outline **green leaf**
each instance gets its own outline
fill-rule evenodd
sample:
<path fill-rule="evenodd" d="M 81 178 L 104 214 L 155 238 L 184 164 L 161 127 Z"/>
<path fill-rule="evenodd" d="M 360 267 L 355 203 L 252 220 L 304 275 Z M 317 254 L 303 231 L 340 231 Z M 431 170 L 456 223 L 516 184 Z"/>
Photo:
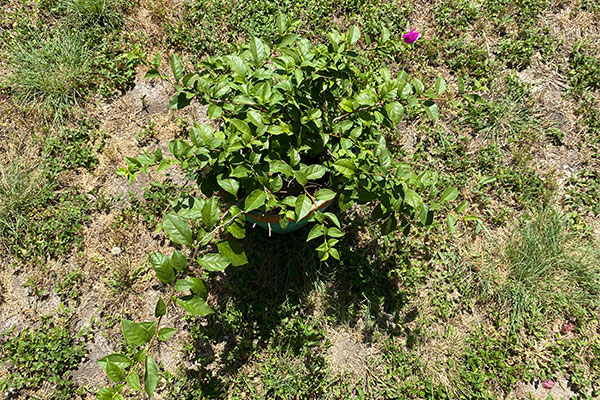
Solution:
<path fill-rule="evenodd" d="M 435 93 L 438 95 L 440 95 L 444 93 L 446 89 L 447 86 L 446 81 L 442 78 L 438 77 L 435 81 Z"/>
<path fill-rule="evenodd" d="M 211 307 L 207 304 L 205 300 L 195 295 L 191 295 L 180 298 L 176 298 L 176 302 L 188 313 L 193 316 L 205 316 L 214 313 Z"/>
<path fill-rule="evenodd" d="M 414 209 L 417 209 L 423 202 L 423 201 L 421 197 L 418 193 L 411 189 L 407 189 L 405 192 L 404 201 L 410 206 Z"/>
<path fill-rule="evenodd" d="M 424 90 L 424 85 L 421 80 L 417 79 L 418 78 L 413 78 L 411 81 L 416 93 L 419 94 L 423 92 Z"/>
<path fill-rule="evenodd" d="M 225 257 L 233 266 L 241 266 L 247 264 L 248 260 L 239 242 L 233 239 L 230 239 L 219 242 L 217 246 L 221 255 Z"/>
<path fill-rule="evenodd" d="M 388 118 L 395 124 L 399 124 L 404 114 L 404 108 L 399 102 L 395 101 L 386 105 L 385 108 Z"/>
<path fill-rule="evenodd" d="M 214 227 L 218 222 L 220 218 L 220 210 L 218 206 L 218 201 L 216 197 L 212 197 L 207 201 L 202 209 L 202 220 L 206 226 L 210 229 Z"/>
<path fill-rule="evenodd" d="M 230 265 L 230 263 L 225 257 L 220 254 L 214 253 L 209 254 L 205 254 L 202 258 L 198 260 L 199 264 L 207 270 L 210 271 L 222 271 Z"/>
<path fill-rule="evenodd" d="M 266 200 L 266 195 L 263 189 L 256 189 L 246 197 L 244 204 L 246 212 L 252 211 L 261 207 L 265 204 Z"/>
<path fill-rule="evenodd" d="M 323 214 L 327 219 L 333 223 L 339 228 L 341 227 L 340 223 L 336 215 L 330 212 L 325 212 L 327 213 L 323 213 Z"/>
<path fill-rule="evenodd" d="M 238 181 L 234 179 L 226 178 L 227 179 L 222 179 L 222 174 L 220 174 L 217 178 L 217 182 L 220 187 L 227 192 L 231 194 L 236 198 L 237 198 L 237 194 L 239 187 L 240 186 Z"/>
<path fill-rule="evenodd" d="M 174 77 L 176 82 L 180 81 L 183 75 L 183 67 L 181 59 L 176 55 L 174 54 L 170 57 L 169 61 L 173 74 Z"/>
<path fill-rule="evenodd" d="M 305 186 L 307 183 L 307 179 L 306 174 L 299 170 L 294 170 L 294 176 L 299 184 L 303 186 Z"/>
<path fill-rule="evenodd" d="M 141 389 L 139 377 L 136 372 L 130 372 L 130 374 L 126 376 L 126 381 L 130 388 L 134 391 L 140 391 Z"/>
<path fill-rule="evenodd" d="M 228 57 L 229 65 L 232 71 L 237 74 L 241 76 L 245 76 L 247 72 L 247 70 L 246 63 L 239 56 L 233 55 Z"/>
<path fill-rule="evenodd" d="M 239 215 L 233 222 L 228 225 L 227 226 L 227 230 L 237 239 L 243 239 L 246 235 L 245 219 L 245 215 Z"/>
<path fill-rule="evenodd" d="M 161 328 L 158 333 L 158 339 L 162 341 L 166 341 L 174 335 L 177 331 L 176 329 L 172 328 L 164 327 L 166 328 Z"/>
<path fill-rule="evenodd" d="M 317 180 L 324 176 L 326 172 L 326 168 L 324 166 L 317 164 L 313 164 L 309 166 L 308 166 L 304 172 L 305 172 L 306 176 L 307 179 L 312 180 Z"/>
<path fill-rule="evenodd" d="M 279 35 L 283 35 L 286 32 L 287 28 L 287 19 L 285 15 L 284 14 L 280 12 L 278 15 L 276 22 L 277 22 L 277 26 Z"/>
<path fill-rule="evenodd" d="M 452 214 L 448 214 L 446 218 L 446 221 L 448 229 L 450 233 L 454 233 L 456 228 L 456 219 Z"/>
<path fill-rule="evenodd" d="M 96 393 L 96 398 L 100 400 L 114 400 L 114 396 L 118 393 L 112 388 L 103 388 Z"/>
<path fill-rule="evenodd" d="M 381 231 L 383 235 L 387 235 L 397 229 L 397 221 L 396 216 L 392 213 L 383 223 L 381 226 Z"/>
<path fill-rule="evenodd" d="M 230 176 L 236 178 L 245 178 L 249 176 L 251 172 L 251 170 L 247 168 L 247 167 L 243 165 L 238 165 L 240 166 L 235 167 L 231 173 Z"/>
<path fill-rule="evenodd" d="M 306 217 L 310 213 L 313 204 L 310 198 L 304 194 L 301 194 L 297 199 L 295 203 L 295 209 L 298 222 L 299 221 Z"/>
<path fill-rule="evenodd" d="M 457 76 L 457 84 L 458 94 L 460 94 L 464 93 L 465 87 L 464 79 L 463 78 L 459 76 L 458 78 Z"/>
<path fill-rule="evenodd" d="M 128 368 L 132 363 L 131 359 L 124 355 L 116 353 L 108 355 L 102 358 L 97 361 L 98 365 L 105 371 L 109 362 L 117 366 L 122 369 Z"/>
<path fill-rule="evenodd" d="M 191 290 L 193 286 L 193 283 L 185 279 L 178 279 L 174 285 L 174 289 L 177 291 L 183 292 L 184 291 Z"/>
<path fill-rule="evenodd" d="M 221 107 L 215 104 L 210 104 L 208 107 L 207 112 L 207 116 L 212 120 L 218 118 L 222 115 L 223 111 Z"/>
<path fill-rule="evenodd" d="M 178 271 L 183 271 L 187 267 L 188 263 L 187 259 L 180 251 L 176 250 L 174 250 L 172 255 L 171 258 L 171 265 Z"/>
<path fill-rule="evenodd" d="M 248 124 L 244 121 L 237 119 L 231 119 L 230 122 L 241 132 L 245 134 L 250 135 L 251 134 L 251 130 Z"/>
<path fill-rule="evenodd" d="M 315 197 L 319 200 L 324 201 L 328 201 L 334 199 L 336 195 L 336 193 L 329 189 L 320 189 L 320 190 L 316 192 Z"/>
<path fill-rule="evenodd" d="M 133 345 L 138 346 L 142 345 L 148 342 L 151 338 L 153 331 L 153 329 L 151 333 L 140 324 L 126 319 L 122 319 L 121 324 L 122 332 L 127 342 Z"/>
<path fill-rule="evenodd" d="M 294 167 L 295 166 L 300 162 L 301 158 L 297 150 L 292 147 L 289 151 L 288 149 L 288 155 L 290 158 L 290 165 Z"/>
<path fill-rule="evenodd" d="M 353 25 L 349 27 L 347 35 L 348 45 L 353 45 L 360 39 L 361 33 L 359 28 Z"/>
<path fill-rule="evenodd" d="M 368 106 L 372 106 L 376 104 L 377 102 L 377 95 L 373 89 L 369 88 L 362 91 L 357 95 L 355 100 L 357 101 L 359 105 Z"/>
<path fill-rule="evenodd" d="M 121 381 L 123 377 L 123 372 L 121 368 L 115 364 L 109 361 L 108 361 L 106 365 L 106 373 L 109 378 L 113 381 L 117 383 Z"/>
<path fill-rule="evenodd" d="M 162 57 L 160 53 L 157 53 L 153 58 L 151 63 L 154 68 L 158 68 L 160 65 L 162 61 Z"/>
<path fill-rule="evenodd" d="M 166 313 L 166 305 L 160 296 L 159 299 L 155 307 L 155 311 L 154 313 L 155 317 L 160 317 L 165 315 Z"/>
<path fill-rule="evenodd" d="M 269 172 L 272 173 L 281 173 L 285 175 L 286 177 L 290 177 L 293 176 L 293 170 L 290 165 L 283 161 L 279 160 L 274 160 L 276 161 L 272 161 L 269 165 Z"/>
<path fill-rule="evenodd" d="M 154 252 L 151 256 L 151 264 L 155 272 L 157 277 L 160 281 L 168 284 L 172 282 L 175 277 L 175 273 L 170 258 L 158 252 Z"/>
<path fill-rule="evenodd" d="M 382 26 L 381 31 L 380 41 L 383 43 L 386 43 L 390 38 L 390 31 L 384 26 Z"/>
<path fill-rule="evenodd" d="M 260 39 L 254 37 L 250 42 L 250 51 L 252 55 L 256 65 L 258 65 L 264 61 L 270 54 L 270 50 L 268 46 L 263 43 Z"/>
<path fill-rule="evenodd" d="M 354 165 L 350 159 L 338 159 L 333 165 L 336 170 L 337 170 L 345 176 L 347 177 L 351 177 L 354 175 L 355 171 L 355 167 Z"/>
<path fill-rule="evenodd" d="M 309 233 L 306 240 L 307 242 L 323 235 L 324 233 L 323 226 L 320 224 L 315 224 Z"/>
<path fill-rule="evenodd" d="M 247 120 L 257 127 L 260 127 L 264 125 L 262 121 L 262 117 L 261 113 L 255 110 L 249 110 L 247 113 Z"/>
<path fill-rule="evenodd" d="M 458 194 L 459 194 L 458 190 L 454 187 L 448 186 L 444 191 L 441 196 L 441 202 L 449 202 L 457 198 Z"/>
<path fill-rule="evenodd" d="M 428 115 L 432 122 L 436 121 L 438 117 L 439 111 L 438 105 L 432 101 L 428 100 L 423 103 L 425 110 L 426 114 Z"/>
<path fill-rule="evenodd" d="M 184 279 L 179 279 L 175 284 L 174 289 L 177 291 L 184 291 L 191 290 L 193 294 L 194 294 L 206 300 L 208 294 L 208 290 L 203 280 L 197 277 L 188 276 Z"/>
<path fill-rule="evenodd" d="M 159 375 L 159 371 L 157 366 L 153 359 L 148 355 L 145 360 L 144 383 L 144 389 L 147 395 L 151 397 L 155 390 L 158 383 Z"/>
<path fill-rule="evenodd" d="M 143 361 L 147 353 L 147 349 L 146 348 L 142 348 L 134 354 L 133 359 L 135 362 L 139 362 Z"/>
<path fill-rule="evenodd" d="M 279 46 L 287 46 L 291 44 L 299 38 L 296 34 L 285 34 L 287 35 L 282 36 L 279 42 Z M 298 69 L 294 71 L 296 72 L 294 73 L 300 72 L 302 71 Z M 301 78 L 300 80 L 297 81 L 301 81 Z"/>
<path fill-rule="evenodd" d="M 192 246 L 192 233 L 191 229 L 187 223 L 180 217 L 176 215 L 172 214 L 168 214 L 164 216 L 163 223 L 163 228 L 171 241 L 178 244 Z"/>
<path fill-rule="evenodd" d="M 338 228 L 332 227 L 327 229 L 327 236 L 337 238 L 344 236 L 344 233 L 340 230 Z"/>
<path fill-rule="evenodd" d="M 145 74 L 144 79 L 151 79 L 160 78 L 162 77 L 159 71 L 155 69 L 149 69 Z"/>
<path fill-rule="evenodd" d="M 421 223 L 425 226 L 430 226 L 433 222 L 433 212 L 427 208 L 426 204 L 421 207 L 420 214 L 420 219 Z"/>

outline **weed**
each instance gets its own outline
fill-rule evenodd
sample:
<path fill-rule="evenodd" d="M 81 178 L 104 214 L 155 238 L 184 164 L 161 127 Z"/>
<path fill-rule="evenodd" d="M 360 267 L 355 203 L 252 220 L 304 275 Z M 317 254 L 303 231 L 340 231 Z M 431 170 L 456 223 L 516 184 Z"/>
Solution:
<path fill-rule="evenodd" d="M 162 220 L 162 215 L 169 206 L 170 202 L 181 196 L 187 195 L 190 193 L 185 191 L 181 185 L 175 185 L 172 181 L 168 180 L 162 183 L 151 182 L 149 186 L 144 189 L 143 200 L 138 200 L 134 194 L 130 194 L 130 200 L 131 204 L 130 208 L 124 209 L 122 215 L 125 221 L 130 220 L 132 217 L 139 218 L 149 226 L 154 227 Z"/>
<path fill-rule="evenodd" d="M 79 233 L 87 219 L 92 206 L 86 196 L 73 189 L 61 187 L 58 176 L 65 166 L 72 166 L 82 162 L 87 165 L 95 158 L 88 152 L 81 135 L 85 138 L 81 131 L 67 131 L 62 132 L 67 137 L 76 138 L 75 143 L 58 145 L 54 138 L 47 140 L 50 145 L 46 148 L 50 158 L 41 162 L 35 158 L 27 159 L 30 154 L 15 156 L 0 164 L 0 243 L 8 250 L 22 259 L 35 260 L 43 260 L 64 254 L 72 248 L 81 245 L 82 239 Z"/>
<path fill-rule="evenodd" d="M 496 141 L 508 140 L 513 141 L 517 139 L 524 133 L 532 131 L 541 131 L 543 127 L 541 122 L 535 116 L 533 110 L 533 102 L 529 85 L 521 81 L 514 75 L 508 75 L 505 79 L 506 88 L 504 96 L 498 96 L 498 100 L 490 100 L 482 104 L 474 103 L 469 103 L 465 117 L 465 122 L 471 124 L 473 128 L 488 139 Z"/>
<path fill-rule="evenodd" d="M 80 296 L 79 286 L 83 279 L 83 274 L 78 270 L 68 272 L 64 278 L 60 279 L 54 288 L 55 293 L 60 297 L 63 302 L 70 300 L 75 300 Z"/>
<path fill-rule="evenodd" d="M 88 170 L 93 170 L 99 161 L 95 155 L 101 148 L 103 144 L 103 133 L 97 130 L 95 121 L 89 122 L 85 121 L 77 128 L 62 127 L 57 134 L 46 138 L 43 144 L 42 155 L 45 159 L 49 160 L 49 167 L 52 173 L 56 174 L 64 171 L 73 170 L 80 167 L 84 168 Z M 100 144 L 97 148 L 92 145 L 99 138 Z"/>
<path fill-rule="evenodd" d="M 112 276 L 113 277 L 105 281 L 110 288 L 113 294 L 123 294 L 126 290 L 130 289 L 143 274 L 147 270 L 145 266 L 133 266 L 128 255 L 127 257 L 117 260 L 109 266 Z"/>
<path fill-rule="evenodd" d="M 594 56 L 591 47 L 582 42 L 579 42 L 575 44 L 574 48 L 569 57 L 569 63 L 570 67 L 567 73 L 572 90 L 577 94 L 581 94 L 585 90 L 591 90 L 600 89 L 600 59 Z"/>
<path fill-rule="evenodd" d="M 71 14 L 71 18 L 79 22 L 82 26 L 93 27 L 101 27 L 113 30 L 120 28 L 123 23 L 123 16 L 121 10 L 126 2 L 122 0 L 61 0 L 59 6 L 67 14 Z"/>
<path fill-rule="evenodd" d="M 496 334 L 492 334 L 481 328 L 471 334 L 469 344 L 459 362 L 450 366 L 456 368 L 459 379 L 457 391 L 467 398 L 488 399 L 496 398 L 494 391 L 490 390 L 494 386 L 506 395 L 511 392 L 517 382 L 525 380 L 526 372 L 521 362 L 513 359 L 513 352 L 509 349 L 517 347 L 517 343 L 509 343 L 515 341 L 514 337 L 507 340 Z"/>
<path fill-rule="evenodd" d="M 448 30 L 454 34 L 463 32 L 472 22 L 476 21 L 479 15 L 479 11 L 476 5 L 471 0 L 443 0 L 436 3 L 434 7 L 434 11 L 436 26 L 442 34 L 449 34 Z"/>
<path fill-rule="evenodd" d="M 310 31 L 317 35 L 322 31 L 335 26 L 334 18 L 343 15 L 347 17 L 341 24 L 354 23 L 359 24 L 366 33 L 379 35 L 382 26 L 386 26 L 393 34 L 398 35 L 404 30 L 411 7 L 406 3 L 398 3 L 379 0 L 346 0 L 334 3 L 326 0 L 276 1 L 262 1 L 254 0 L 243 2 L 228 1 L 218 2 L 211 0 L 199 0 L 185 4 L 182 20 L 169 23 L 167 29 L 167 41 L 172 46 L 187 50 L 199 57 L 215 54 L 219 51 L 229 51 L 232 47 L 223 46 L 223 43 L 233 45 L 253 36 L 261 37 L 268 41 L 273 39 L 277 31 L 275 17 L 281 12 L 302 20 L 301 29 Z"/>
<path fill-rule="evenodd" d="M 542 11 L 547 8 L 547 4 L 546 0 L 519 0 L 515 1 L 509 0 L 482 0 L 482 11 L 487 11 L 496 24 L 503 25 L 512 20 L 519 26 L 526 27 L 536 25 Z"/>
<path fill-rule="evenodd" d="M 566 221 L 555 211 L 547 209 L 539 212 L 534 220 L 524 223 L 516 229 L 505 250 L 502 262 L 506 267 L 499 269 L 497 273 L 491 272 L 497 267 L 491 267 L 487 272 L 495 285 L 487 297 L 498 305 L 498 318 L 512 330 L 523 328 L 534 329 L 539 326 L 543 326 L 557 317 L 567 320 L 587 320 L 598 310 L 598 295 L 600 291 L 600 254 L 593 244 L 588 245 L 580 238 L 568 232 Z"/>
<path fill-rule="evenodd" d="M 145 58 L 145 53 L 140 49 L 138 45 L 134 45 L 132 50 L 125 54 L 121 49 L 132 46 L 127 42 L 134 39 L 119 38 L 114 40 L 103 43 L 100 49 L 96 60 L 100 78 L 98 84 L 98 92 L 104 96 L 108 97 L 114 95 L 116 91 L 122 93 L 131 88 L 135 79 L 135 68 L 141 63 L 141 59 Z"/>
<path fill-rule="evenodd" d="M 570 178 L 567 186 L 565 202 L 571 210 L 580 214 L 590 213 L 596 216 L 600 215 L 600 204 L 598 200 L 600 197 L 600 173 L 596 170 L 589 170 L 583 169 L 575 176 Z"/>
<path fill-rule="evenodd" d="M 156 123 L 150 122 L 141 127 L 141 129 L 136 135 L 136 140 L 139 146 L 143 147 L 148 145 L 148 144 L 156 142 L 156 137 L 158 133 L 156 129 Z"/>
<path fill-rule="evenodd" d="M 1 345 L 2 353 L 2 361 L 10 363 L 8 375 L 0 379 L 0 390 L 7 391 L 12 395 L 25 395 L 31 390 L 45 389 L 53 391 L 52 398 L 70 398 L 78 394 L 79 390 L 68 375 L 70 371 L 74 370 L 85 356 L 84 345 L 80 335 L 72 335 L 66 326 L 47 320 L 40 329 L 35 329 L 26 328 L 13 338 L 5 334 Z"/>
<path fill-rule="evenodd" d="M 511 68 L 523 69 L 529 66 L 532 57 L 534 53 L 539 52 L 544 60 L 557 52 L 558 40 L 551 35 L 548 28 L 533 27 L 519 30 L 517 33 L 508 35 L 501 39 L 498 44 L 498 57 L 502 59 Z"/>
<path fill-rule="evenodd" d="M 440 47 L 444 50 L 443 58 L 445 62 L 451 70 L 457 73 L 474 78 L 486 80 L 490 79 L 494 71 L 494 63 L 490 58 L 486 49 L 472 42 L 457 38 L 448 41 L 444 43 L 440 43 Z"/>
<path fill-rule="evenodd" d="M 9 89 L 14 96 L 24 104 L 32 102 L 41 103 L 54 112 L 56 117 L 61 118 L 71 104 L 75 104 L 82 99 L 88 90 L 93 76 L 93 53 L 83 36 L 67 29 L 59 29 L 51 35 L 44 32 L 32 32 L 27 40 L 11 42 L 3 55 L 8 73 L 2 80 L 0 84 Z"/>

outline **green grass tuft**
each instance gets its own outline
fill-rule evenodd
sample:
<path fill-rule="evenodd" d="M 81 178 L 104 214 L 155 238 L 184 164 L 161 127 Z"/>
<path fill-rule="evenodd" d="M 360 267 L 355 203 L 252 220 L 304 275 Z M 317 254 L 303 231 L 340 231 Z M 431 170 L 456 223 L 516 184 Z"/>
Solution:
<path fill-rule="evenodd" d="M 587 320 L 597 312 L 600 302 L 600 252 L 597 247 L 568 232 L 566 220 L 553 210 L 547 209 L 539 213 L 535 220 L 526 223 L 517 229 L 506 247 L 502 266 L 507 275 L 501 278 L 496 277 L 496 284 L 491 291 L 491 297 L 499 306 L 499 315 L 512 330 L 523 326 L 533 328 L 544 325 L 559 317 L 565 320 Z"/>
<path fill-rule="evenodd" d="M 69 107 L 81 100 L 86 93 L 93 77 L 93 53 L 86 41 L 80 34 L 63 29 L 51 33 L 35 32 L 26 40 L 21 40 L 10 43 L 3 55 L 5 59 L 8 73 L 1 82 L 2 86 L 8 88 L 15 98 L 24 104 L 31 103 L 42 104 L 54 112 L 57 117 L 62 117 Z"/>

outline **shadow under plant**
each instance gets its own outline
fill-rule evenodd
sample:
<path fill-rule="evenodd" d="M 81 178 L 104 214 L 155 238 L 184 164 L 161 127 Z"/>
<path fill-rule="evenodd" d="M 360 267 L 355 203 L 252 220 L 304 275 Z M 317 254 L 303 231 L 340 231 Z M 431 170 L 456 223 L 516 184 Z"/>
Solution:
<path fill-rule="evenodd" d="M 190 360 L 197 362 L 197 367 L 185 371 L 187 388 L 175 388 L 172 394 L 199 393 L 209 397 L 221 397 L 238 386 L 255 385 L 255 382 L 241 382 L 235 375 L 249 364 L 270 354 L 271 358 L 261 362 L 261 369 L 273 368 L 265 374 L 260 389 L 267 396 L 290 398 L 323 398 L 327 387 L 327 346 L 331 344 L 327 339 L 326 328 L 347 327 L 359 329 L 363 342 L 370 343 L 374 328 L 363 324 L 363 316 L 377 325 L 378 330 L 398 334 L 399 329 L 394 318 L 407 302 L 406 295 L 395 287 L 389 277 L 392 268 L 374 255 L 384 249 L 373 240 L 359 239 L 357 230 L 351 230 L 340 244 L 341 261 L 320 262 L 311 244 L 305 242 L 309 228 L 291 234 L 268 236 L 267 232 L 259 229 L 249 230 L 244 245 L 249 262 L 246 266 L 228 269 L 227 273 L 214 280 L 212 289 L 219 307 L 202 324 L 190 319 L 189 329 L 195 341 L 189 350 Z M 291 357 L 303 367 L 286 365 Z M 286 377 L 294 381 L 286 383 Z M 316 291 L 318 299 L 313 298 Z"/>

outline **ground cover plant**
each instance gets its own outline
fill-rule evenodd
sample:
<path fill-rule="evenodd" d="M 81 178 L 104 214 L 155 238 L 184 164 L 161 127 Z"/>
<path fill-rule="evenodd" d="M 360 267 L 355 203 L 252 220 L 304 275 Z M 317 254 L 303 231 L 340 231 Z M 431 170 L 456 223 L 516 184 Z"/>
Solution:
<path fill-rule="evenodd" d="M 600 397 L 599 254 L 598 186 L 600 123 L 598 4 L 594 1 L 483 0 L 387 1 L 235 1 L 0 0 L 0 335 L 0 397 L 9 399 L 148 398 L 179 399 L 541 399 L 596 398 Z M 223 226 L 235 206 L 244 215 L 248 196 L 259 188 L 254 214 L 271 212 L 292 222 L 303 213 L 303 204 L 276 194 L 289 182 L 305 182 L 309 198 L 325 188 L 339 193 L 328 208 L 309 215 L 317 221 L 284 236 L 245 222 Z M 272 138 L 295 138 L 301 126 L 329 136 L 329 154 L 316 160 L 298 146 L 298 164 Z M 403 196 L 384 181 L 370 182 L 335 166 L 339 158 L 353 160 L 353 168 L 400 174 Z M 405 83 L 413 93 L 387 99 L 382 88 Z M 214 271 L 215 261 L 243 256 L 245 264 Z M 295 70 L 310 77 L 296 94 L 284 85 L 298 83 Z M 191 315 L 177 303 L 191 299 L 203 316 Z M 266 163 L 246 163 L 253 153 L 268 161 L 280 161 L 272 171 Z M 278 103 L 307 115 L 287 120 Z M 298 43 L 307 43 L 309 59 L 297 60 Z M 280 41 L 281 29 L 299 36 L 285 46 Z M 218 226 L 211 244 L 195 245 Z M 351 102 L 332 101 L 336 90 Z M 350 208 L 339 192 L 353 193 Z M 312 75 L 318 61 L 328 73 Z M 244 177 L 241 162 L 255 169 Z M 406 189 L 419 195 L 413 205 Z M 314 250 L 331 239 L 335 246 Z"/>

